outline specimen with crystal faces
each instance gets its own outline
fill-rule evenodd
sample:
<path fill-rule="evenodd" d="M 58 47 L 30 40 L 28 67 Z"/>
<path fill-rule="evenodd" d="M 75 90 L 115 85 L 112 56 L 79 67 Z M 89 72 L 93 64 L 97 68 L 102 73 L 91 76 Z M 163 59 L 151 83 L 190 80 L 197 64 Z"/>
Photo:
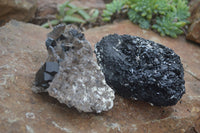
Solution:
<path fill-rule="evenodd" d="M 148 102 L 151 104 L 159 106 L 169 106 L 174 105 L 180 100 L 182 96 L 185 92 L 184 70 L 179 56 L 172 50 L 162 45 L 149 40 L 144 39 L 139 37 L 127 35 L 121 35 L 113 34 L 105 37 L 99 42 L 95 46 L 95 51 L 98 63 L 104 73 L 107 84 L 116 91 L 116 93 L 124 97 Z"/>
<path fill-rule="evenodd" d="M 69 26 L 62 25 L 58 25 L 49 33 L 46 41 L 46 45 L 48 52 L 48 57 L 45 63 L 39 70 L 36 74 L 35 83 L 32 89 L 35 93 L 44 92 L 48 92 L 50 96 L 51 96 L 59 100 L 59 102 L 64 103 L 69 107 L 75 107 L 77 110 L 85 112 L 95 112 L 99 113 L 103 111 L 107 111 L 113 107 L 114 91 L 107 85 L 105 81 L 104 76 L 99 67 L 93 58 L 93 52 L 90 43 L 84 38 L 84 34 L 81 33 L 77 30 Z"/>

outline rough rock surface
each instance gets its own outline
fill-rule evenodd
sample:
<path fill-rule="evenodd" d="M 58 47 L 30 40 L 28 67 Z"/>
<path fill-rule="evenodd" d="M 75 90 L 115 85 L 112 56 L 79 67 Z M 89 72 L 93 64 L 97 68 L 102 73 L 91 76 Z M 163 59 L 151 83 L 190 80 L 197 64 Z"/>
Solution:
<path fill-rule="evenodd" d="M 99 8 L 97 9 L 101 8 L 105 8 L 105 5 L 103 0 L 73 0 L 72 3 L 73 4 L 79 7 L 90 8 Z M 65 0 L 38 0 L 38 6 L 43 5 L 41 6 L 46 5 L 48 5 L 50 3 L 54 3 L 61 4 L 67 1 Z"/>
<path fill-rule="evenodd" d="M 48 34 L 48 38 L 46 44 L 49 55 L 44 66 L 43 64 L 42 69 L 39 70 L 36 75 L 36 83 L 32 90 L 37 93 L 40 92 L 48 92 L 50 96 L 51 96 L 57 99 L 62 103 L 65 103 L 69 107 L 74 107 L 80 111 L 87 112 L 95 112 L 99 113 L 110 110 L 113 106 L 114 95 L 114 91 L 107 85 L 105 81 L 104 76 L 93 57 L 92 49 L 90 43 L 85 39 L 84 34 L 73 28 L 69 26 L 65 27 L 65 25 L 59 25 L 55 27 L 54 26 L 54 30 Z M 41 71 L 44 67 L 45 71 Z M 58 63 L 59 65 L 59 71 L 58 68 Z M 42 81 L 42 83 L 38 82 Z"/>
<path fill-rule="evenodd" d="M 144 39 L 139 37 L 127 35 L 120 35 L 114 34 L 105 37 L 99 42 L 95 46 L 95 51 L 98 63 L 103 71 L 107 84 L 112 88 L 120 95 L 127 98 L 132 98 L 132 99 L 145 101 L 158 106 L 166 106 L 175 105 L 180 99 L 185 92 L 184 70 L 179 56 L 172 50 L 162 45 L 149 40 Z"/>
<path fill-rule="evenodd" d="M 4 24 L 9 21 L 9 20 L 14 19 L 22 21 L 26 21 L 26 22 L 30 20 L 34 17 L 37 5 L 37 1 L 35 0 L 0 0 L 0 10 L 1 8 L 0 17 L 0 26 Z"/>
<path fill-rule="evenodd" d="M 34 80 L 35 74 L 41 66 L 46 60 L 47 55 L 45 43 L 46 36 L 50 31 L 44 28 L 30 24 L 20 23 L 22 22 L 11 21 L 11 22 L 0 28 L 0 132 L 5 133 L 13 132 L 16 133 L 45 133 L 49 132 L 58 133 L 148 133 L 196 133 L 200 132 L 200 88 L 199 90 L 200 82 L 200 61 L 200 47 L 190 42 L 186 42 L 184 37 L 180 37 L 176 39 L 172 39 L 167 37 L 161 37 L 156 33 L 146 30 L 142 30 L 139 26 L 135 25 L 128 21 L 124 21 L 122 22 L 95 28 L 86 31 L 85 34 L 86 39 L 94 46 L 101 38 L 107 34 L 111 34 L 115 33 L 122 34 L 129 34 L 142 37 L 146 39 L 153 40 L 173 49 L 181 58 L 185 72 L 185 81 L 186 93 L 178 103 L 174 106 L 163 107 L 151 106 L 147 103 L 139 101 L 133 101 L 117 96 L 114 101 L 114 107 L 110 110 L 101 114 L 91 113 L 81 113 L 73 108 L 69 108 L 64 104 L 62 104 L 54 98 L 45 93 L 36 94 L 31 91 L 32 83 Z"/>
<path fill-rule="evenodd" d="M 56 19 L 56 15 L 58 12 L 57 7 L 57 3 L 54 2 L 50 3 L 40 3 L 40 1 L 38 1 L 38 7 L 36 11 L 35 16 L 31 22 L 35 24 L 40 25 L 48 21 L 49 20 Z"/>
<path fill-rule="evenodd" d="M 200 1 L 198 0 L 191 0 L 190 4 L 190 8 L 191 16 L 189 19 L 191 23 L 191 25 L 189 27 L 188 32 L 186 36 L 187 39 L 195 42 L 200 44 Z"/>

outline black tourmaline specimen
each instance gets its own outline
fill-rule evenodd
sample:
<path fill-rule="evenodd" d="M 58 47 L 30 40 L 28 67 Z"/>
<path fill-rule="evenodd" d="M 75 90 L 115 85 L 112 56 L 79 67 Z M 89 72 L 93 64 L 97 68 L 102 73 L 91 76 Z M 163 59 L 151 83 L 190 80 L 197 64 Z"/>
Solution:
<path fill-rule="evenodd" d="M 184 79 L 184 70 L 179 56 L 172 50 L 162 45 L 149 40 L 144 39 L 139 37 L 127 35 L 119 35 L 115 34 L 104 37 L 100 42 L 99 41 L 96 45 L 95 51 L 98 63 L 104 73 L 107 84 L 116 91 L 116 93 L 126 98 L 132 98 L 136 100 L 140 100 L 145 101 L 157 106 L 167 106 L 174 105 L 180 100 L 182 96 L 185 92 Z"/>

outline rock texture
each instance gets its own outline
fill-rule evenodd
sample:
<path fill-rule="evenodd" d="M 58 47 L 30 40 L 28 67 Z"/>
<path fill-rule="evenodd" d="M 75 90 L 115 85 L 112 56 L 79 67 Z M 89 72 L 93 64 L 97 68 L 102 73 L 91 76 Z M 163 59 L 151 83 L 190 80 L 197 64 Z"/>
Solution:
<path fill-rule="evenodd" d="M 188 32 L 186 38 L 189 40 L 193 41 L 197 43 L 200 43 L 200 19 L 195 21 L 194 21 L 190 26 L 188 30 Z"/>
<path fill-rule="evenodd" d="M 195 42 L 200 44 L 200 1 L 198 0 L 191 0 L 190 4 L 190 8 L 191 16 L 189 19 L 191 23 L 191 25 L 189 27 L 188 32 L 186 36 L 187 39 Z"/>
<path fill-rule="evenodd" d="M 117 34 L 129 34 L 142 37 L 162 44 L 174 50 L 181 58 L 185 72 L 185 81 L 186 93 L 182 98 L 175 106 L 161 107 L 151 106 L 147 103 L 139 101 L 133 101 L 117 96 L 114 101 L 114 107 L 110 110 L 101 114 L 89 113 L 81 113 L 73 108 L 68 108 L 65 104 L 61 104 L 56 99 L 51 97 L 46 93 L 36 94 L 31 91 L 32 84 L 36 73 L 44 62 L 46 61 L 47 54 L 45 45 L 46 36 L 50 31 L 35 25 L 22 23 L 21 22 L 11 21 L 11 22 L 0 28 L 0 115 L 0 132 L 5 133 L 11 132 L 18 133 L 28 133 L 26 132 L 43 133 L 49 132 L 58 133 L 114 133 L 118 132 L 125 133 L 185 133 L 195 133 L 200 131 L 199 125 L 200 115 L 200 92 L 199 88 L 200 84 L 200 80 L 197 79 L 200 77 L 200 47 L 190 42 L 186 42 L 184 37 L 180 37 L 177 39 L 173 39 L 166 37 L 161 37 L 156 33 L 147 30 L 143 30 L 137 26 L 128 21 L 125 21 L 118 23 L 88 30 L 84 33 L 87 40 L 91 42 L 93 48 L 96 43 L 104 36 L 107 34 L 119 33 Z"/>
<path fill-rule="evenodd" d="M 104 73 L 107 84 L 112 88 L 120 95 L 126 98 L 132 98 L 132 99 L 145 101 L 158 106 L 166 106 L 175 105 L 180 99 L 185 92 L 184 70 L 179 56 L 172 50 L 162 45 L 149 40 L 134 36 L 113 34 L 105 37 L 99 42 L 95 46 L 95 51 L 98 63 Z"/>
<path fill-rule="evenodd" d="M 5 24 L 7 22 L 12 19 L 14 19 L 22 21 L 26 21 L 26 22 L 30 20 L 34 17 L 37 5 L 37 1 L 35 0 L 0 0 L 0 10 L 1 8 L 0 17 L 0 26 Z"/>
<path fill-rule="evenodd" d="M 57 3 L 53 2 L 49 3 L 50 2 L 43 3 L 39 3 L 42 1 L 38 1 L 38 6 L 36 11 L 35 16 L 33 20 L 31 22 L 35 24 L 40 25 L 48 21 L 49 20 L 56 19 L 56 15 L 58 12 L 57 7 Z"/>
<path fill-rule="evenodd" d="M 90 43 L 85 39 L 84 34 L 73 28 L 69 26 L 65 27 L 65 25 L 59 25 L 54 27 L 53 31 L 48 34 L 48 39 L 46 40 L 46 44 L 49 55 L 45 63 L 36 74 L 36 81 L 35 85 L 32 89 L 35 93 L 42 92 L 48 92 L 50 96 L 51 96 L 57 99 L 62 103 L 65 103 L 69 107 L 74 107 L 80 111 L 87 112 L 95 112 L 99 113 L 110 110 L 113 106 L 114 92 L 105 82 L 104 76 L 93 57 L 93 52 Z"/>
<path fill-rule="evenodd" d="M 72 3 L 77 6 L 79 7 L 90 8 L 99 8 L 97 9 L 101 8 L 105 8 L 105 5 L 103 0 L 73 0 Z M 61 4 L 67 1 L 65 0 L 38 0 L 38 6 L 43 5 L 41 6 L 46 5 L 48 5 L 50 3 L 54 3 Z"/>

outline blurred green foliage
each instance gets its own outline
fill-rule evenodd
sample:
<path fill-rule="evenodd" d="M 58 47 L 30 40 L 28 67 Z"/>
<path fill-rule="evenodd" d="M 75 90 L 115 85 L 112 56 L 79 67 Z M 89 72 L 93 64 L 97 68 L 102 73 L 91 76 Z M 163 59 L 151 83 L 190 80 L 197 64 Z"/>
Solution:
<path fill-rule="evenodd" d="M 71 1 L 66 1 L 65 3 L 58 5 L 57 9 L 58 11 L 58 15 L 57 13 L 56 19 L 55 19 L 43 24 L 42 27 L 48 28 L 51 24 L 53 26 L 58 24 L 61 23 L 82 23 L 91 22 L 95 22 L 99 14 L 99 11 L 96 9 L 91 10 L 91 12 L 89 13 L 86 12 L 86 9 L 77 7 L 75 5 L 71 4 Z"/>
<path fill-rule="evenodd" d="M 125 6 L 127 9 L 127 13 L 130 20 L 134 23 L 138 24 L 142 28 L 147 29 L 151 28 L 156 30 L 163 36 L 167 35 L 176 38 L 177 36 L 178 35 L 183 33 L 183 27 L 190 22 L 186 20 L 190 15 L 189 11 L 188 2 L 187 0 L 112 0 L 114 1 L 108 4 L 107 4 L 102 16 L 104 21 L 110 21 L 112 17 L 115 13 L 119 13 Z"/>

